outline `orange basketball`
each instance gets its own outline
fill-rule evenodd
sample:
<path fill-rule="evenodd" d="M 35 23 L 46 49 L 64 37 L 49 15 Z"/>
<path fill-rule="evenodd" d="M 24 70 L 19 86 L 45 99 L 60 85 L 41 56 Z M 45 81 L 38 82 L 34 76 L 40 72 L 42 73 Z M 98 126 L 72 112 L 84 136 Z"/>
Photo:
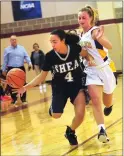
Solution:
<path fill-rule="evenodd" d="M 12 69 L 8 72 L 6 77 L 7 83 L 10 87 L 15 88 L 21 88 L 25 83 L 26 79 L 26 75 L 24 71 L 18 68 L 14 68 Z"/>

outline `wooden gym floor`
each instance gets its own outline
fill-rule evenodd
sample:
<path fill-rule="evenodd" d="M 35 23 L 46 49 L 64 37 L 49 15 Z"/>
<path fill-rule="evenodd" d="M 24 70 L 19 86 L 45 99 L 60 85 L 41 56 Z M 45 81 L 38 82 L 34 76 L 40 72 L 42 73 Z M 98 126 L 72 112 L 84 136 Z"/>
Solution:
<path fill-rule="evenodd" d="M 28 106 L 20 106 L 17 108 L 11 107 L 9 111 L 5 113 L 1 113 L 1 156 L 16 156 L 21 155 L 19 156 L 31 155 L 35 156 L 35 155 L 63 156 L 67 155 L 70 156 L 78 155 L 83 156 L 87 155 L 90 156 L 92 155 L 97 156 L 110 156 L 115 155 L 122 156 L 122 75 L 118 79 L 118 85 L 114 93 L 113 104 L 113 111 L 109 117 L 105 117 L 105 121 L 108 135 L 110 139 L 110 143 L 104 144 L 100 143 L 97 139 L 97 135 L 98 129 L 93 117 L 91 105 L 86 106 L 86 112 L 84 121 L 81 126 L 77 129 L 76 133 L 78 137 L 79 145 L 78 147 L 71 147 L 66 139 L 65 140 L 64 134 L 66 127 L 66 125 L 70 125 L 72 119 L 74 115 L 73 106 L 71 105 L 69 99 L 66 106 L 65 111 L 63 115 L 60 119 L 54 119 L 49 116 L 48 111 L 51 101 L 51 88 L 49 84 L 47 87 L 47 91 L 45 94 L 41 94 L 38 87 L 28 91 Z"/>

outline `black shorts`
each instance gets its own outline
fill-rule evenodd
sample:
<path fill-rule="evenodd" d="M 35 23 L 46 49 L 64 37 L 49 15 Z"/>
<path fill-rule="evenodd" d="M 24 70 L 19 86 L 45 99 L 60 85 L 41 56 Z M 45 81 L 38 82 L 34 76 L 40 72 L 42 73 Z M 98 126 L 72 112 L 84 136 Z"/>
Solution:
<path fill-rule="evenodd" d="M 51 109 L 52 113 L 63 113 L 64 108 L 69 97 L 72 104 L 73 104 L 75 99 L 79 92 L 82 88 L 82 82 L 80 81 L 76 83 L 74 82 L 70 82 L 63 84 L 59 85 L 61 84 L 57 85 L 52 85 L 52 100 Z"/>

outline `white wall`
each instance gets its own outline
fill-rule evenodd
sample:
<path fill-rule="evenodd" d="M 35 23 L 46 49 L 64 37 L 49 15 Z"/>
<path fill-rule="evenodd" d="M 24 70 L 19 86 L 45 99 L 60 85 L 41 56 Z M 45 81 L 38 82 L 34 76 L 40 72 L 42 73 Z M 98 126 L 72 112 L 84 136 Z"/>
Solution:
<path fill-rule="evenodd" d="M 51 0 L 53 1 L 47 0 L 41 0 L 41 5 L 43 18 L 47 17 L 51 17 L 63 15 L 72 14 L 77 13 L 79 9 L 80 9 L 86 5 L 89 5 L 95 8 L 97 8 L 97 6 L 98 5 L 100 5 L 102 7 L 99 11 L 99 13 L 101 9 L 102 13 L 100 13 L 100 16 L 105 16 L 104 18 L 102 17 L 99 19 L 104 19 L 105 17 L 109 20 L 109 16 L 112 17 L 113 15 L 113 11 L 111 10 L 110 12 L 110 9 L 109 4 L 110 6 L 112 2 L 113 3 L 113 7 L 116 8 L 122 7 L 122 2 L 117 1 L 99 2 L 98 1 L 95 2 L 86 2 L 86 1 L 84 2 L 80 0 L 72 0 L 68 1 L 64 0 Z M 11 2 L 7 1 L 2 1 L 1 4 L 1 23 L 9 23 L 14 22 L 12 11 L 12 9 Z M 107 11 L 103 13 L 103 7 Z M 97 4 L 96 6 L 96 2 L 97 2 Z"/>
<path fill-rule="evenodd" d="M 43 18 L 48 17 L 53 17 L 63 15 L 72 14 L 77 13 L 79 9 L 80 9 L 86 5 L 91 5 L 91 6 L 96 8 L 96 2 L 89 2 L 75 1 L 71 0 L 70 2 L 68 1 L 54 0 L 50 2 L 50 0 L 46 1 L 48 0 L 42 0 L 41 3 L 42 12 Z M 2 0 L 1 5 L 1 21 L 2 25 L 4 23 L 9 23 L 14 22 L 12 10 L 11 2 L 6 2 L 8 1 L 4 2 Z"/>
<path fill-rule="evenodd" d="M 100 20 L 111 19 L 115 18 L 113 6 L 113 2 L 109 1 L 107 2 L 97 2 L 97 7 L 99 11 L 99 18 Z"/>
<path fill-rule="evenodd" d="M 124 24 L 120 23 L 118 24 L 120 37 L 121 41 L 121 46 L 122 44 L 122 33 L 123 35 L 122 30 L 122 25 Z"/>
<path fill-rule="evenodd" d="M 89 5 L 95 8 L 96 8 L 96 2 L 90 2 L 76 1 L 77 0 L 73 1 L 74 0 L 66 1 L 57 0 L 56 4 L 55 2 L 56 9 L 55 7 L 56 12 L 55 10 L 57 16 L 71 14 L 78 13 L 78 11 L 82 8 L 86 6 L 84 5 Z M 45 15 L 46 17 L 46 14 Z"/>
<path fill-rule="evenodd" d="M 118 2 L 120 1 L 115 1 L 114 3 L 113 1 L 114 8 L 122 8 L 122 1 Z"/>
<path fill-rule="evenodd" d="M 1 24 L 6 23 L 10 23 L 14 21 L 13 17 L 12 8 L 11 2 L 6 2 L 8 1 L 4 2 L 1 2 Z"/>

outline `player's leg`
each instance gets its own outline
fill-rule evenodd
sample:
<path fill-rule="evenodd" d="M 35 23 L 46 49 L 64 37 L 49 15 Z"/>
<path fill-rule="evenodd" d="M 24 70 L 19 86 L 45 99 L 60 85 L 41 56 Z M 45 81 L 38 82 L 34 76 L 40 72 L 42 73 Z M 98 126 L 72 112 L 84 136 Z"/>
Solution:
<path fill-rule="evenodd" d="M 74 106 L 75 115 L 70 126 L 67 126 L 66 133 L 65 131 L 65 136 L 68 140 L 71 146 L 72 145 L 78 145 L 77 137 L 75 133 L 75 131 L 80 125 L 83 121 L 85 113 L 85 104 L 86 106 L 85 101 L 85 97 L 83 92 L 81 91 L 79 91 L 78 95 L 76 97 L 73 102 Z"/>
<path fill-rule="evenodd" d="M 113 106 L 112 101 L 113 97 L 113 93 L 111 94 L 109 94 L 103 93 L 103 102 L 106 107 L 104 109 L 104 115 L 107 116 L 112 112 L 112 108 Z"/>
<path fill-rule="evenodd" d="M 71 145 L 76 145 L 78 144 L 77 137 L 75 134 L 75 131 L 80 125 L 83 121 L 85 112 L 85 96 L 83 91 L 82 90 L 82 81 L 79 80 L 79 81 L 73 83 L 69 83 L 67 88 L 68 94 L 69 98 L 70 96 L 71 102 L 74 106 L 75 115 L 70 126 L 67 126 L 66 133 L 65 131 L 65 136 L 68 140 Z"/>
<path fill-rule="evenodd" d="M 88 85 L 88 91 L 90 95 L 92 102 L 92 106 L 95 119 L 98 125 L 101 124 L 105 123 L 104 122 L 104 118 L 102 110 L 102 86 L 98 85 L 100 86 L 96 85 Z"/>
<path fill-rule="evenodd" d="M 74 130 L 78 128 L 83 121 L 85 113 L 85 97 L 84 92 L 80 91 L 79 92 L 75 99 L 73 103 L 74 105 L 75 117 L 73 118 L 71 126 L 70 126 L 72 130 Z"/>
<path fill-rule="evenodd" d="M 102 110 L 102 94 L 103 84 L 99 78 L 96 73 L 97 73 L 97 70 L 92 70 L 94 71 L 89 71 L 87 74 L 86 84 L 88 87 L 88 91 L 92 101 L 92 106 L 95 119 L 98 125 L 100 124 L 104 124 L 104 118 Z"/>
<path fill-rule="evenodd" d="M 89 93 L 92 101 L 92 105 L 94 117 L 97 123 L 99 131 L 98 137 L 99 141 L 104 143 L 109 141 L 109 140 L 106 133 L 105 128 L 104 121 L 104 117 L 102 109 L 102 86 L 93 85 L 89 85 L 88 88 Z"/>
<path fill-rule="evenodd" d="M 112 103 L 113 96 L 113 92 L 116 87 L 116 80 L 114 75 L 110 67 L 108 66 L 104 68 L 104 72 L 102 73 L 101 74 L 102 77 L 104 82 L 103 93 L 103 102 L 105 106 L 104 111 L 104 115 L 108 116 L 112 111 L 113 104 Z"/>
<path fill-rule="evenodd" d="M 53 117 L 54 118 L 60 118 L 63 113 L 64 109 L 65 106 L 68 98 L 66 95 L 66 92 L 64 95 L 64 87 L 60 86 L 56 87 L 52 86 L 52 103 L 49 109 L 49 115 Z"/>
<path fill-rule="evenodd" d="M 102 109 L 102 96 L 103 82 L 102 84 L 101 80 L 96 73 L 98 72 L 97 70 L 93 70 L 87 73 L 86 85 L 88 86 L 88 91 L 92 101 L 92 105 L 94 117 L 98 126 L 99 134 L 98 133 L 98 138 L 100 141 L 101 142 L 107 142 L 108 140 L 106 132 L 105 133 L 104 117 Z"/>

